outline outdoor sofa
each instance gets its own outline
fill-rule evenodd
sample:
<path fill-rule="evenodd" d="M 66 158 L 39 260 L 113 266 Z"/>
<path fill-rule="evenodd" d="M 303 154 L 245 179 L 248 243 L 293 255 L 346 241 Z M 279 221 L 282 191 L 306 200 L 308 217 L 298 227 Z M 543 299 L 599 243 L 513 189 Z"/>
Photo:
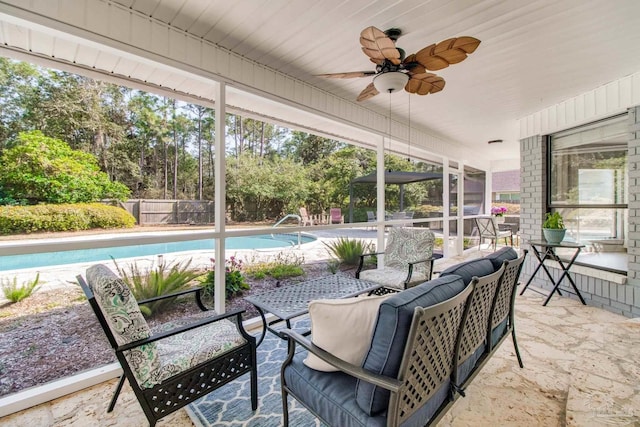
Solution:
<path fill-rule="evenodd" d="M 329 426 L 424 426 L 437 422 L 459 396 L 464 396 L 466 386 L 491 356 L 499 344 L 511 331 L 519 363 L 522 368 L 513 327 L 513 312 L 516 284 L 526 252 L 519 257 L 515 250 L 509 247 L 482 258 L 456 265 L 443 271 L 439 277 L 403 291 L 391 294 L 378 303 L 372 323 L 372 334 L 365 333 L 365 352 L 360 363 L 346 360 L 343 351 L 355 344 L 353 337 L 346 347 L 339 344 L 343 333 L 351 335 L 348 322 L 341 320 L 334 310 L 326 327 L 335 335 L 336 349 L 315 343 L 315 338 L 322 325 L 314 321 L 314 313 L 310 310 L 313 339 L 309 339 L 290 329 L 280 331 L 288 341 L 288 356 L 281 369 L 281 379 L 283 406 L 283 425 L 288 426 L 288 394 L 293 397 Z M 310 367 L 312 355 L 332 368 L 326 371 Z M 357 313 L 356 302 L 335 302 L 349 306 L 346 315 Z M 369 299 L 382 297 L 367 297 L 359 304 L 371 306 Z"/>

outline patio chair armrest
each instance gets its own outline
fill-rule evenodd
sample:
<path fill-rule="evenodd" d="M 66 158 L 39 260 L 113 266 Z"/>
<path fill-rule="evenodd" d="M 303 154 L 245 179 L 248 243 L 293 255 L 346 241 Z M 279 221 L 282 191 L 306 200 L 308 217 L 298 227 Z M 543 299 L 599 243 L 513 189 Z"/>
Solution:
<path fill-rule="evenodd" d="M 361 272 L 364 266 L 364 259 L 369 256 L 375 256 L 384 254 L 384 252 L 371 252 L 373 253 L 368 253 L 360 255 L 359 264 L 357 269 L 355 273 L 355 278 L 359 278 Z"/>
<path fill-rule="evenodd" d="M 239 309 L 227 313 L 200 320 L 188 325 L 183 326 L 167 331 L 151 335 L 150 337 L 132 342 L 118 347 L 116 348 L 116 352 L 122 352 L 128 350 L 166 338 L 175 335 L 194 329 L 222 320 L 232 317 L 236 317 L 236 324 L 241 334 L 246 338 L 248 336 L 242 325 L 241 315 L 245 312 L 245 310 Z"/>
<path fill-rule="evenodd" d="M 351 376 L 374 385 L 379 386 L 394 393 L 398 392 L 402 384 L 399 380 L 368 371 L 359 366 L 350 363 L 343 360 L 315 345 L 305 337 L 298 333 L 290 329 L 284 329 L 279 331 L 280 336 L 287 339 L 288 343 L 288 356 L 286 360 L 283 364 L 283 368 L 289 364 L 296 352 L 295 348 L 297 343 L 298 344 L 322 360 L 341 371 Z"/>
<path fill-rule="evenodd" d="M 411 278 L 413 273 L 414 265 L 422 263 L 429 263 L 428 272 L 426 279 L 427 281 L 432 279 L 431 278 L 435 259 L 432 255 L 432 257 L 425 259 L 414 261 L 412 262 L 408 262 L 408 274 L 406 279 L 404 283 L 406 289 L 410 282 L 411 282 Z"/>
<path fill-rule="evenodd" d="M 201 287 L 195 287 L 186 290 L 170 294 L 164 295 L 159 296 L 143 300 L 136 302 L 140 305 L 153 302 L 184 295 L 191 293 L 195 293 L 196 304 L 203 311 L 207 311 L 209 310 L 202 302 L 201 296 L 203 288 Z"/>

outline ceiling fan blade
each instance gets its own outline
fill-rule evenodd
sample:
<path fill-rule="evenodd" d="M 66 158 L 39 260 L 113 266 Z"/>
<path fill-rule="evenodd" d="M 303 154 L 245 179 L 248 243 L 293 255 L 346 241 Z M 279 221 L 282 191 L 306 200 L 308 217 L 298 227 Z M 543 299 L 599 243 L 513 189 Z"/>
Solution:
<path fill-rule="evenodd" d="M 427 95 L 441 91 L 445 85 L 444 79 L 432 73 L 423 73 L 421 74 L 416 74 L 411 76 L 405 87 L 405 90 L 410 93 L 415 93 L 419 95 Z"/>
<path fill-rule="evenodd" d="M 418 62 L 415 58 L 415 53 L 407 57 L 403 62 L 404 67 L 408 72 L 409 75 L 420 74 L 426 73 L 425 67 Z"/>
<path fill-rule="evenodd" d="M 324 74 L 320 74 L 314 75 L 318 77 L 331 78 L 341 78 L 339 79 L 352 78 L 365 77 L 374 75 L 377 73 L 374 71 L 359 71 L 355 72 L 334 73 Z"/>
<path fill-rule="evenodd" d="M 379 94 L 379 92 L 375 87 L 373 83 L 370 83 L 359 95 L 357 98 L 357 101 L 363 101 L 371 98 Z"/>
<path fill-rule="evenodd" d="M 427 69 L 432 71 L 439 70 L 460 62 L 467 58 L 467 55 L 473 53 L 480 44 L 480 40 L 466 36 L 454 38 L 445 40 L 437 44 L 433 44 L 420 50 L 415 55 L 411 55 L 406 59 L 411 58 L 422 65 Z"/>
<path fill-rule="evenodd" d="M 386 59 L 395 65 L 399 65 L 401 54 L 395 46 L 395 43 L 382 31 L 372 26 L 366 28 L 361 32 L 360 41 L 364 53 L 371 58 L 374 63 L 381 65 L 384 61 Z"/>

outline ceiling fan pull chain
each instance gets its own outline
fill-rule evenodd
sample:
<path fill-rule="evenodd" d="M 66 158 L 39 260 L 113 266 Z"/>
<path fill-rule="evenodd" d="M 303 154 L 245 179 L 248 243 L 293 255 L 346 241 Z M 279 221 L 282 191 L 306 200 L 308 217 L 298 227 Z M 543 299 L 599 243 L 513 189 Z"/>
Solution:
<path fill-rule="evenodd" d="M 408 153 L 407 162 L 411 163 L 411 97 L 409 93 L 408 94 L 409 101 L 408 104 Z"/>

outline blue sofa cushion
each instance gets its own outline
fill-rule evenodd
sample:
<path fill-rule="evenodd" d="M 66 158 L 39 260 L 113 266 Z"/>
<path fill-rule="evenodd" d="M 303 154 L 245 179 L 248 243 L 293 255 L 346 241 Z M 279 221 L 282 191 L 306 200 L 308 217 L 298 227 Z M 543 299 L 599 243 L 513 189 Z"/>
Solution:
<path fill-rule="evenodd" d="M 449 299 L 461 292 L 466 286 L 461 278 L 455 274 L 435 279 L 391 296 L 381 304 L 372 338 L 371 346 L 363 362 L 363 368 L 369 371 L 395 378 L 397 377 L 414 312 L 415 307 L 428 307 Z M 369 415 L 375 415 L 383 412 L 388 406 L 390 392 L 363 381 L 358 381 L 356 389 L 356 400 L 362 410 Z M 441 402 L 429 402 L 437 408 Z"/>
<path fill-rule="evenodd" d="M 507 328 L 508 320 L 508 318 L 506 318 L 492 330 L 491 341 L 492 339 L 492 348 L 495 347 L 500 340 L 507 333 L 511 330 Z"/>
<path fill-rule="evenodd" d="M 284 371 L 284 377 L 285 383 L 298 400 L 314 410 L 321 418 L 331 426 L 358 427 L 381 427 L 386 426 L 386 415 L 370 417 L 358 406 L 355 399 L 356 379 L 342 372 L 325 372 L 314 370 L 304 365 L 303 360 L 307 355 L 306 350 L 298 353 Z"/>
<path fill-rule="evenodd" d="M 484 259 L 488 259 L 492 262 L 495 272 L 500 268 L 505 260 L 514 260 L 518 258 L 517 252 L 511 247 L 504 247 L 499 250 L 494 252 L 489 255 L 485 256 Z"/>
<path fill-rule="evenodd" d="M 491 261 L 485 258 L 480 258 L 468 261 L 449 267 L 442 272 L 439 277 L 452 275 L 456 275 L 461 277 L 465 285 L 469 284 L 474 276 L 482 277 L 494 273 L 495 271 L 494 267 Z"/>

